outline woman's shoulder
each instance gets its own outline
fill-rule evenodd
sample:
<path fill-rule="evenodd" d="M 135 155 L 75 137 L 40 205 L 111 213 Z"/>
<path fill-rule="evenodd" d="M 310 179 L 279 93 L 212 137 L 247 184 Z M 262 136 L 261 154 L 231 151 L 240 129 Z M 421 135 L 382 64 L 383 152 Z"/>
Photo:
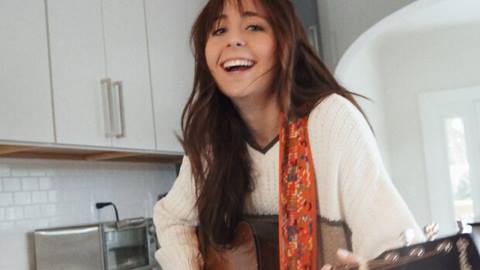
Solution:
<path fill-rule="evenodd" d="M 324 98 L 317 103 L 310 113 L 310 115 L 321 113 L 326 114 L 330 113 L 335 112 L 338 110 L 346 111 L 347 112 L 358 111 L 358 110 L 352 102 L 346 98 L 336 93 L 333 93 Z"/>
<path fill-rule="evenodd" d="M 309 135 L 313 140 L 322 141 L 327 141 L 334 144 L 343 144 L 356 138 L 362 135 L 366 135 L 370 136 L 372 131 L 366 119 L 360 110 L 348 99 L 338 94 L 331 94 L 316 105 L 309 115 L 308 125 Z"/>
<path fill-rule="evenodd" d="M 346 98 L 338 94 L 333 93 L 320 101 L 312 110 L 309 115 L 309 121 L 316 125 L 321 125 L 327 123 L 331 124 L 333 122 L 345 121 L 348 118 L 359 118 L 364 118 L 362 114 L 352 102 Z"/>

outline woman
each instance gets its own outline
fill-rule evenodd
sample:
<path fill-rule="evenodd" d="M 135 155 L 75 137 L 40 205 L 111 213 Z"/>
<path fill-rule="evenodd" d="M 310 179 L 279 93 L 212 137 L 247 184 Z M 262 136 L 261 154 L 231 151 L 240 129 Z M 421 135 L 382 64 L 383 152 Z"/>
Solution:
<path fill-rule="evenodd" d="M 260 215 L 277 215 L 279 207 L 279 134 L 285 119 L 308 117 L 308 132 L 317 190 L 317 214 L 320 218 L 321 245 L 318 268 L 328 269 L 328 265 L 374 258 L 387 249 L 401 245 L 400 234 L 407 229 L 415 229 L 419 239 L 421 234 L 411 214 L 388 178 L 383 165 L 371 130 L 352 94 L 340 86 L 313 51 L 289 0 L 209 0 L 193 26 L 191 38 L 196 59 L 194 88 L 184 111 L 182 122 L 183 144 L 186 154 L 178 178 L 167 196 L 155 205 L 154 218 L 161 247 L 155 255 L 164 270 L 201 269 L 206 248 L 199 248 L 198 237 L 209 246 L 225 246 L 232 240 L 235 227 L 245 214 Z M 353 250 L 354 255 L 344 250 Z"/>

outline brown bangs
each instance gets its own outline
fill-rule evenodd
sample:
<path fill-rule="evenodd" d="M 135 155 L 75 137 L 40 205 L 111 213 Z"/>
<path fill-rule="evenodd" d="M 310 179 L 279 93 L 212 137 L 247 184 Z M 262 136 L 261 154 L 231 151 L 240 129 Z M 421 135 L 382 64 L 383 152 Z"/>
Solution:
<path fill-rule="evenodd" d="M 241 14 L 245 11 L 243 1 L 241 0 L 213 0 L 208 3 L 202 11 L 199 17 L 203 19 L 202 20 L 203 24 L 206 31 L 201 34 L 205 34 L 205 40 L 208 39 L 208 35 L 210 34 L 211 30 L 219 24 L 225 4 L 228 2 L 226 1 L 232 2 L 236 7 Z M 252 0 L 257 10 L 260 6 L 265 8 L 264 1 L 258 0 Z M 267 20 L 272 23 L 270 16 L 268 16 L 271 12 L 267 12 Z"/>

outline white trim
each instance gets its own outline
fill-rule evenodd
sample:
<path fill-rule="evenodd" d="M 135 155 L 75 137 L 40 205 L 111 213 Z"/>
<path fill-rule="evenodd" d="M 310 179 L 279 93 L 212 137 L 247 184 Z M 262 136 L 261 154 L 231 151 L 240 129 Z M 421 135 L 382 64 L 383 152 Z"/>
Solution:
<path fill-rule="evenodd" d="M 446 140 L 444 123 L 444 119 L 455 116 L 462 117 L 465 123 L 466 132 L 467 154 L 470 164 L 474 164 L 480 159 L 479 142 L 475 139 L 480 137 L 478 127 L 480 123 L 480 86 L 466 88 L 424 93 L 419 94 L 419 110 L 422 127 L 422 133 L 424 145 L 424 153 L 426 173 L 429 195 L 430 208 L 433 222 L 439 223 L 443 234 L 452 233 L 456 231 L 455 217 L 453 206 L 453 199 L 449 174 L 448 153 L 445 147 Z M 480 172 L 478 166 L 470 166 L 470 172 L 472 191 L 472 198 L 477 206 L 475 210 L 475 215 L 480 216 L 480 183 Z M 475 115 L 475 106 L 479 113 Z M 478 118 L 476 123 L 474 118 Z"/>

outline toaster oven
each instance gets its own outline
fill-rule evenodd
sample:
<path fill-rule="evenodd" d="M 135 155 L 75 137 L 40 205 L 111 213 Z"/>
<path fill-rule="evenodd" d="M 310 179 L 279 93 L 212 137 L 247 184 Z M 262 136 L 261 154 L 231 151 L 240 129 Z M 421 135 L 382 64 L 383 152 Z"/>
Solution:
<path fill-rule="evenodd" d="M 54 228 L 35 230 L 34 236 L 36 263 L 36 270 L 42 270 L 136 270 L 160 269 L 154 258 L 154 252 L 158 248 L 152 219 L 137 218 L 124 220 L 117 222 L 109 222 L 96 224 Z"/>

